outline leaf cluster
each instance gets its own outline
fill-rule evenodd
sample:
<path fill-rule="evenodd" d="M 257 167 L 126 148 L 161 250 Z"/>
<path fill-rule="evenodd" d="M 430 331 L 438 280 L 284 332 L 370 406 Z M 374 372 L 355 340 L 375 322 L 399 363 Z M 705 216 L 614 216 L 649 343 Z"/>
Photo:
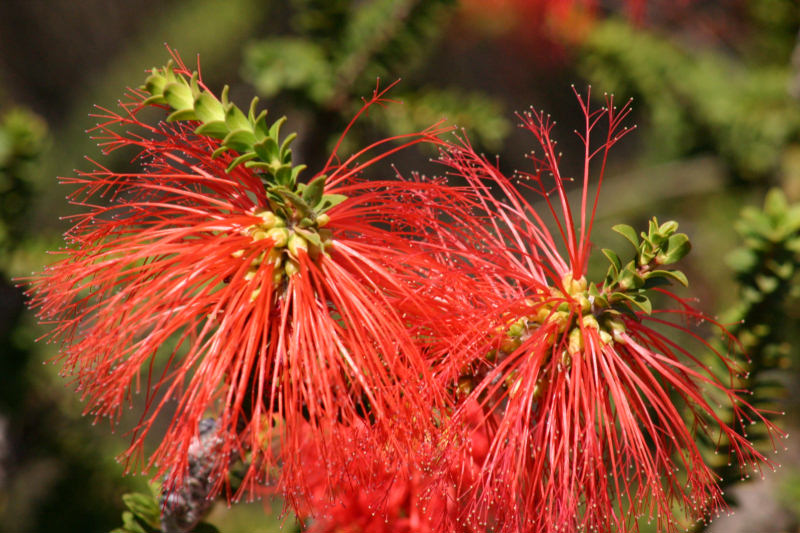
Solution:
<path fill-rule="evenodd" d="M 293 132 L 280 141 L 280 129 L 287 117 L 281 117 L 270 125 L 266 121 L 267 110 L 257 111 L 258 98 L 252 99 L 247 115 L 228 99 L 228 86 L 224 87 L 219 99 L 209 90 L 200 85 L 197 71 L 188 76 L 176 71 L 171 62 L 161 69 L 153 68 L 143 87 L 151 96 L 143 102 L 147 105 L 164 105 L 171 110 L 167 121 L 196 121 L 201 124 L 194 129 L 194 133 L 221 140 L 220 146 L 213 152 L 212 157 L 217 157 L 228 151 L 233 152 L 234 156 L 227 169 L 228 173 L 239 165 L 252 169 L 262 177 L 273 212 L 282 214 L 284 219 L 298 221 L 301 227 L 308 227 L 315 223 L 318 216 L 347 198 L 341 194 L 324 194 L 325 176 L 319 176 L 308 184 L 298 183 L 298 175 L 305 169 L 305 165 L 293 165 L 290 145 L 297 135 Z"/>
<path fill-rule="evenodd" d="M 36 163 L 46 148 L 48 140 L 47 126 L 41 118 L 29 111 L 19 108 L 14 108 L 5 113 L 0 119 L 0 250 L 8 252 L 19 243 L 28 225 L 24 219 L 33 201 L 33 170 Z"/>
<path fill-rule="evenodd" d="M 611 228 L 631 243 L 635 249 L 635 257 L 624 265 L 614 250 L 606 249 L 601 250 L 610 263 L 603 285 L 598 289 L 593 283 L 589 288 L 589 293 L 594 299 L 594 304 L 601 307 L 609 307 L 630 312 L 631 305 L 648 314 L 653 312 L 648 290 L 676 281 L 688 287 L 688 281 L 684 273 L 678 270 L 661 268 L 678 262 L 689 253 L 691 247 L 687 234 L 677 233 L 678 223 L 674 221 L 669 221 L 662 224 L 654 217 L 649 223 L 647 232 L 636 233 L 633 227 L 623 224 L 616 225 Z"/>
<path fill-rule="evenodd" d="M 778 167 L 785 147 L 800 138 L 800 109 L 788 90 L 791 74 L 788 62 L 780 63 L 761 61 L 748 64 L 720 51 L 691 49 L 670 39 L 642 29 L 637 29 L 622 21 L 610 19 L 598 23 L 585 43 L 579 68 L 593 83 L 635 96 L 642 104 L 653 127 L 649 146 L 652 158 L 668 160 L 706 151 L 720 155 L 737 179 L 752 180 L 764 179 Z"/>
<path fill-rule="evenodd" d="M 739 339 L 737 347 L 743 360 L 743 372 L 736 387 L 752 391 L 749 403 L 773 415 L 780 411 L 780 406 L 787 393 L 782 371 L 790 365 L 790 347 L 787 341 L 787 316 L 781 311 L 788 300 L 798 295 L 795 280 L 800 267 L 800 204 L 789 204 L 784 194 L 777 188 L 767 194 L 763 208 L 745 207 L 735 228 L 743 240 L 742 246 L 731 253 L 727 259 L 736 274 L 740 297 L 736 306 L 728 311 L 723 320 L 728 325 L 728 331 Z M 748 435 L 748 439 L 755 444 L 769 445 L 768 435 L 757 426 L 748 426 L 745 421 L 734 421 L 735 414 L 729 409 L 719 414 Z M 742 473 L 738 467 L 722 461 L 715 469 L 723 488 L 742 481 Z M 705 445 L 723 456 L 732 452 L 729 443 L 709 442 Z M 713 344 L 719 349 L 726 349 L 717 339 Z"/>

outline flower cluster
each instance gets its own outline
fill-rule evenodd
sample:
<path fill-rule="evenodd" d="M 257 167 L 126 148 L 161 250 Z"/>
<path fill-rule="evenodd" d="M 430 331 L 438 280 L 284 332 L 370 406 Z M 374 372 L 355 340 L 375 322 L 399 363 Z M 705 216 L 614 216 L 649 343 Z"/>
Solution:
<path fill-rule="evenodd" d="M 228 101 L 226 89 L 218 99 L 175 54 L 174 63 L 157 70 L 114 111 L 101 109 L 94 135 L 106 152 L 134 148 L 136 171 L 115 172 L 100 164 L 63 182 L 77 187 L 69 199 L 83 208 L 66 236 L 69 246 L 31 282 L 31 302 L 60 345 L 63 368 L 95 416 L 118 417 L 127 404 L 141 411 L 127 455 L 130 468 L 144 468 L 165 481 L 163 504 L 173 523 L 195 523 L 208 500 L 223 491 L 234 497 L 278 489 L 316 531 L 634 531 L 643 515 L 659 521 L 665 530 L 674 530 L 673 505 L 697 520 L 724 506 L 716 479 L 696 442 L 724 440 L 741 464 L 756 468 L 767 459 L 746 440 L 745 424 L 769 421 L 735 390 L 736 363 L 706 343 L 692 323 L 713 322 L 672 291 L 670 283 L 688 281 L 673 265 L 690 251 L 688 239 L 674 222 L 653 221 L 642 235 L 625 225 L 615 227 L 635 248 L 630 262 L 608 249 L 609 272 L 601 282 L 587 279 L 592 227 L 608 151 L 623 135 L 628 106 L 590 109 L 589 98 L 578 98 L 586 117 L 579 212 L 573 211 L 551 136 L 552 120 L 536 111 L 520 117 L 542 149 L 532 172 L 507 178 L 463 138 L 447 142 L 440 127 L 372 144 L 343 159 L 335 148 L 324 168 L 305 181 L 291 157 L 291 137 L 279 138 L 283 118 L 269 125 L 254 100 L 247 114 Z M 423 142 L 440 149 L 439 163 L 463 185 L 453 186 L 444 178 L 381 177 L 375 164 L 398 150 Z M 714 375 L 701 352 L 725 362 L 729 376 Z M 153 126 L 141 117 L 153 106 L 169 115 Z M 146 455 L 147 435 L 162 432 L 155 451 Z M 385 102 L 385 91 L 376 90 L 362 109 Z M 732 406 L 736 418 L 725 421 L 715 405 Z M 521 190 L 537 192 L 541 206 L 530 202 Z M 179 520 L 176 502 L 193 513 Z M 602 143 L 591 140 L 603 126 Z"/>

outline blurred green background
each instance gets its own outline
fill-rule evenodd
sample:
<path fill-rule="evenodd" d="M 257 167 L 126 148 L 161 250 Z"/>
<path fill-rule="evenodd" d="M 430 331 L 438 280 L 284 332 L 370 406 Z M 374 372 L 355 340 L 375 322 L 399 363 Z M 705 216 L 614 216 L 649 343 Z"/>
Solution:
<path fill-rule="evenodd" d="M 232 100 L 244 107 L 257 94 L 273 116 L 288 115 L 288 128 L 299 133 L 294 159 L 317 168 L 325 161 L 331 143 L 380 77 L 384 84 L 403 78 L 391 95 L 404 103 L 373 111 L 358 126 L 350 143 L 419 129 L 444 118 L 468 130 L 474 143 L 488 153 L 499 153 L 502 169 L 529 169 L 525 156 L 533 140 L 515 126 L 513 112 L 532 105 L 554 115 L 567 175 L 583 163 L 572 130 L 583 123 L 570 84 L 633 99 L 636 132 L 615 148 L 601 199 L 595 241 L 600 247 L 622 247 L 609 228 L 622 221 L 641 228 L 651 216 L 677 220 L 695 245 L 684 267 L 701 309 L 731 325 L 752 359 L 750 381 L 760 406 L 788 411 L 779 423 L 791 434 L 798 425 L 797 327 L 800 310 L 795 272 L 800 261 L 800 139 L 800 9 L 794 0 L 604 1 L 590 10 L 580 1 L 570 10 L 555 12 L 546 0 L 142 0 L 134 3 L 108 0 L 5 0 L 0 3 L 0 532 L 106 532 L 121 524 L 123 493 L 146 489 L 146 478 L 123 475 L 114 458 L 126 447 L 125 420 L 114 434 L 107 425 L 81 417 L 81 405 L 50 360 L 57 354 L 54 346 L 33 341 L 45 331 L 26 310 L 20 280 L 48 262 L 45 250 L 58 250 L 71 211 L 56 178 L 88 166 L 83 157 L 99 158 L 99 150 L 83 131 L 93 126 L 92 105 L 113 106 L 126 87 L 142 83 L 146 68 L 163 65 L 168 57 L 164 42 L 177 49 L 190 66 L 199 53 L 205 82 L 215 91 L 230 83 Z M 734 518 L 722 517 L 708 531 L 800 531 L 800 448 L 790 440 L 778 443 L 780 470 L 738 487 L 738 477 L 721 463 L 718 470 L 739 504 Z M 225 533 L 276 531 L 281 524 L 276 502 L 268 518 L 261 503 L 228 507 L 221 502 L 207 519 Z M 424 164 L 431 153 L 416 153 L 397 161 L 401 169 L 420 165 L 429 174 L 437 169 Z M 112 159 L 103 163 L 122 169 L 128 161 Z M 284 529 L 297 527 L 288 517 Z"/>

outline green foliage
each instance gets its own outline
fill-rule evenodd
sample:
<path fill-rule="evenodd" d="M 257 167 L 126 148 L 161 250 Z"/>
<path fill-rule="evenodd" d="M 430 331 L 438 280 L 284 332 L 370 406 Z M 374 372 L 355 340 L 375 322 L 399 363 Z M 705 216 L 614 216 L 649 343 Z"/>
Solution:
<path fill-rule="evenodd" d="M 282 117 L 268 126 L 266 119 L 267 111 L 256 112 L 258 98 L 253 98 L 247 116 L 228 99 L 228 85 L 223 89 L 221 100 L 199 84 L 197 71 L 189 78 L 175 71 L 171 63 L 160 69 L 153 68 L 143 87 L 151 95 L 144 104 L 166 105 L 174 111 L 168 116 L 167 121 L 197 121 L 202 124 L 195 129 L 195 133 L 222 140 L 221 145 L 212 155 L 217 156 L 229 150 L 238 154 L 227 168 L 229 172 L 239 164 L 262 171 L 267 175 L 264 182 L 294 188 L 297 176 L 305 167 L 292 165 L 290 145 L 297 135 L 292 133 L 281 142 L 279 129 L 286 119 Z"/>
<path fill-rule="evenodd" d="M 130 493 L 121 496 L 127 510 L 122 513 L 123 526 L 114 529 L 109 533 L 173 533 L 162 529 L 160 505 L 156 496 L 159 492 L 157 485 L 151 485 L 149 493 Z M 207 522 L 200 522 L 189 531 L 181 533 L 219 533 L 218 529 L 213 525 Z"/>
<path fill-rule="evenodd" d="M 787 301 L 797 290 L 794 280 L 800 268 L 800 204 L 789 205 L 781 190 L 773 189 L 767 194 L 763 209 L 746 206 L 736 227 L 743 240 L 743 245 L 730 254 L 727 260 L 735 272 L 740 287 L 738 304 L 726 313 L 721 322 L 729 325 L 729 332 L 738 338 L 740 344 L 736 347 L 745 361 L 745 370 L 735 387 L 752 391 L 752 397 L 747 400 L 754 406 L 773 414 L 779 412 L 781 403 L 786 395 L 785 380 L 781 378 L 781 372 L 790 366 L 790 349 L 786 336 L 788 320 L 783 310 Z M 737 465 L 722 461 L 714 468 L 721 479 L 720 484 L 723 488 L 742 480 L 742 473 Z M 739 426 L 753 444 L 769 446 L 768 436 L 759 425 L 747 427 Z M 727 444 L 708 441 L 707 446 L 725 457 L 732 451 Z M 724 416 L 737 428 L 733 413 L 729 411 Z M 716 347 L 721 350 L 730 349 L 729 345 L 721 346 L 717 340 Z"/>
<path fill-rule="evenodd" d="M 0 254 L 7 253 L 18 245 L 27 227 L 24 219 L 30 208 L 34 189 L 33 171 L 38 159 L 46 147 L 48 133 L 46 124 L 39 116 L 17 107 L 5 113 L 0 119 Z"/>
<path fill-rule="evenodd" d="M 678 270 L 668 270 L 661 268 L 679 261 L 689 253 L 691 247 L 687 234 L 677 233 L 678 223 L 671 220 L 660 225 L 655 217 L 649 223 L 647 232 L 641 232 L 638 237 L 633 227 L 623 224 L 615 225 L 612 229 L 621 235 L 633 245 L 636 251 L 634 259 L 623 265 L 619 257 L 613 250 L 607 249 L 602 250 L 610 264 L 604 283 L 599 289 L 593 284 L 589 287 L 590 294 L 594 299 L 594 305 L 630 314 L 633 307 L 648 314 L 652 311 L 649 292 L 652 288 L 670 284 L 674 280 L 688 287 L 688 281 L 684 273 Z"/>
<path fill-rule="evenodd" d="M 723 157 L 737 178 L 761 179 L 776 169 L 785 146 L 800 135 L 800 108 L 787 90 L 790 74 L 787 64 L 743 64 L 719 52 L 682 47 L 668 39 L 617 20 L 608 20 L 598 24 L 586 42 L 581 67 L 589 79 L 603 87 L 613 87 L 616 92 L 634 95 L 643 103 L 652 125 L 647 129 L 652 131 L 651 153 L 658 159 L 670 159 L 710 150 Z"/>
<path fill-rule="evenodd" d="M 293 19 L 294 35 L 267 39 L 252 45 L 245 50 L 244 76 L 255 85 L 261 96 L 288 95 L 317 118 L 315 129 L 309 136 L 313 142 L 320 138 L 326 141 L 348 122 L 353 113 L 351 103 L 375 86 L 376 78 L 393 79 L 411 74 L 420 66 L 430 51 L 454 6 L 453 0 L 372 0 L 364 2 L 345 0 L 326 2 L 315 0 L 295 0 L 293 4 L 297 13 Z M 481 93 L 430 87 L 414 87 L 406 81 L 393 96 L 407 104 L 390 106 L 383 112 L 370 113 L 365 119 L 393 136 L 423 129 L 446 117 L 460 126 L 469 128 L 478 144 L 496 150 L 510 130 L 499 102 Z"/>

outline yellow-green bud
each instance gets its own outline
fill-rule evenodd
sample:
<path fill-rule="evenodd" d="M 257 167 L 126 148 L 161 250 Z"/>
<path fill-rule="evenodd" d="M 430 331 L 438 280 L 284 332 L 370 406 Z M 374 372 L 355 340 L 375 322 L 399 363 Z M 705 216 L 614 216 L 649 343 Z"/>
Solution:
<path fill-rule="evenodd" d="M 299 257 L 299 253 L 302 249 L 303 252 L 308 253 L 308 245 L 306 240 L 302 237 L 295 233 L 289 235 L 287 246 L 290 255 L 295 258 Z"/>
<path fill-rule="evenodd" d="M 282 226 L 285 225 L 284 221 L 274 213 L 268 210 L 262 210 L 254 213 L 261 218 L 263 222 L 262 222 L 261 226 L 266 230 L 270 229 L 278 225 Z"/>
<path fill-rule="evenodd" d="M 286 274 L 291 277 L 299 272 L 299 264 L 293 260 L 289 260 L 284 267 Z"/>
<path fill-rule="evenodd" d="M 325 226 L 329 223 L 330 219 L 329 215 L 325 213 L 318 215 L 316 218 L 317 227 L 321 227 L 320 228 Z"/>
<path fill-rule="evenodd" d="M 591 328 L 597 330 L 601 329 L 600 328 L 599 324 L 596 318 L 592 315 L 587 315 L 581 318 L 582 324 L 584 328 Z"/>
<path fill-rule="evenodd" d="M 582 334 L 581 329 L 576 327 L 571 330 L 569 334 L 568 341 L 568 350 L 570 355 L 577 354 L 583 350 L 584 346 L 584 339 Z"/>
<path fill-rule="evenodd" d="M 281 227 L 276 227 L 269 230 L 265 235 L 272 240 L 274 244 L 274 246 L 280 248 L 286 246 L 288 241 L 289 241 L 290 235 L 289 231 L 285 228 Z"/>

